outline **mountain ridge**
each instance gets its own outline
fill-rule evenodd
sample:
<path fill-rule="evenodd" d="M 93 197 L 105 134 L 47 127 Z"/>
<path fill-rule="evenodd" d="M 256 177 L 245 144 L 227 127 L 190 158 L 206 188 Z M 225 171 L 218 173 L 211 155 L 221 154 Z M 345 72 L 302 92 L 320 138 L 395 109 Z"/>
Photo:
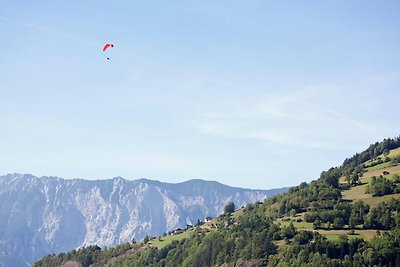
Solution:
<path fill-rule="evenodd" d="M 26 261 L 30 264 L 47 254 L 64 252 L 81 247 L 95 244 L 105 247 L 113 246 L 126 242 L 143 239 L 146 235 L 157 236 L 177 228 L 184 228 L 188 224 L 194 224 L 208 216 L 214 217 L 220 214 L 226 202 L 233 201 L 238 206 L 259 201 L 271 196 L 276 191 L 245 189 L 227 186 L 217 182 L 195 179 L 175 184 L 146 179 L 130 180 L 119 177 L 101 180 L 65 179 L 53 176 L 45 176 L 37 177 L 31 174 L 21 174 L 16 173 L 0 176 L 0 202 L 2 206 L 0 214 L 0 266 L 26 266 Z M 277 190 L 286 191 L 287 187 Z"/>

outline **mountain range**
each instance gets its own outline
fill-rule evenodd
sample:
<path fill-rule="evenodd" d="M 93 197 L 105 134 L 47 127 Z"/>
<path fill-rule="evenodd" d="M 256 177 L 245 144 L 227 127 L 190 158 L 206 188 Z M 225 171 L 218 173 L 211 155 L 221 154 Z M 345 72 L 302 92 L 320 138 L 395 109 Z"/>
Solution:
<path fill-rule="evenodd" d="M 145 179 L 129 181 L 120 177 L 104 180 L 63 179 L 56 177 L 38 177 L 28 174 L 9 174 L 0 177 L 0 266 L 28 266 L 47 254 L 65 252 L 81 247 L 95 244 L 102 247 L 113 246 L 134 240 L 140 240 L 147 236 L 158 236 L 178 228 L 184 228 L 188 225 L 193 225 L 207 217 L 214 217 L 222 213 L 225 205 L 232 201 L 237 207 L 263 200 L 276 194 L 284 192 L 289 188 L 266 190 L 254 190 L 230 187 L 213 181 L 195 180 L 174 184 Z"/>

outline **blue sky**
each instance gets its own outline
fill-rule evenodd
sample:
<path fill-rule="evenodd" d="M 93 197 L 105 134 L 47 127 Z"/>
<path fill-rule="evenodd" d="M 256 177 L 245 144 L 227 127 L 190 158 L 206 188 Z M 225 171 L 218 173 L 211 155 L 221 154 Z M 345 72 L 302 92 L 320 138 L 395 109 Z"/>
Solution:
<path fill-rule="evenodd" d="M 295 185 L 317 178 L 322 171 L 341 164 L 345 158 L 368 147 L 373 142 L 399 135 L 400 63 L 400 4 L 396 1 L 76 1 L 49 0 L 37 1 L 2 0 L 0 4 L 1 59 L 0 70 L 0 170 L 2 174 L 15 172 L 69 178 L 104 179 L 119 176 L 129 179 L 148 178 L 168 182 L 179 182 L 194 178 L 214 180 L 233 186 L 264 189 Z M 116 46 L 105 54 L 100 50 L 107 41 Z"/>

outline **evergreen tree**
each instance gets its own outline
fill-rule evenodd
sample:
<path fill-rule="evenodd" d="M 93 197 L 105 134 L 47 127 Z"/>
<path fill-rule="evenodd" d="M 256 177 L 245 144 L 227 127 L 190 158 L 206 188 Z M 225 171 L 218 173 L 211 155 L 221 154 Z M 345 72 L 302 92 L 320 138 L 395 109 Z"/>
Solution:
<path fill-rule="evenodd" d="M 227 214 L 231 213 L 235 211 L 235 204 L 232 202 L 230 202 L 226 204 L 224 208 L 224 213 Z"/>

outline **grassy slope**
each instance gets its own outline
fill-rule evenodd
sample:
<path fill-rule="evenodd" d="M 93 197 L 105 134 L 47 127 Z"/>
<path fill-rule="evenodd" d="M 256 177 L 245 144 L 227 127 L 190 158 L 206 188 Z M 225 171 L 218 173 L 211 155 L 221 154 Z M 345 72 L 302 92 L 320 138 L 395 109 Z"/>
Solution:
<path fill-rule="evenodd" d="M 156 238 L 151 240 L 146 244 L 153 247 L 156 247 L 160 249 L 171 243 L 173 241 L 179 241 L 185 238 L 189 238 L 191 235 L 195 233 L 196 229 L 195 226 L 194 228 L 188 229 L 178 234 L 168 235 L 161 237 L 161 239 Z M 218 224 L 218 223 L 217 219 L 213 219 L 211 222 L 207 222 L 200 226 L 200 229 L 204 230 L 207 232 L 211 232 L 216 230 L 217 228 L 213 226 Z M 234 214 L 239 214 L 243 212 L 244 211 L 240 210 L 233 213 L 233 217 L 234 216 L 238 217 L 239 216 Z"/>
<path fill-rule="evenodd" d="M 361 200 L 367 204 L 371 206 L 375 206 L 380 203 L 388 200 L 392 198 L 400 198 L 400 194 L 393 194 L 380 197 L 374 197 L 370 194 L 365 193 L 369 182 L 370 182 L 372 176 L 378 176 L 383 174 L 383 171 L 387 171 L 391 174 L 383 176 L 388 179 L 392 179 L 394 174 L 400 174 L 400 165 L 397 166 L 387 167 L 366 172 L 361 180 L 362 185 L 357 186 L 350 188 L 352 189 L 342 191 L 343 198 L 349 200 Z"/>
<path fill-rule="evenodd" d="M 363 183 L 368 183 L 370 178 L 373 176 L 378 176 L 383 174 L 383 171 L 389 171 L 390 175 L 384 177 L 391 179 L 394 173 L 400 173 L 400 165 L 394 166 L 393 167 L 391 162 L 383 162 L 381 164 L 366 168 L 367 172 L 365 174 L 364 172 L 364 177 L 362 180 Z M 391 150 L 388 156 L 389 159 L 392 159 L 400 155 L 400 148 L 396 148 L 396 149 Z M 346 182 L 345 178 L 343 175 L 339 180 L 340 183 L 345 184 Z M 365 163 L 367 166 L 374 160 L 370 160 Z M 380 155 L 381 158 L 383 158 L 383 155 Z"/>
<path fill-rule="evenodd" d="M 383 171 L 387 171 L 391 174 L 387 175 L 384 175 L 384 177 L 388 179 L 392 179 L 393 175 L 397 173 L 398 175 L 400 172 L 400 165 L 394 166 L 384 166 L 385 163 L 375 166 L 376 167 L 380 166 L 380 168 L 372 170 L 370 170 L 365 173 L 364 172 L 364 176 L 362 180 L 363 183 L 368 183 L 373 175 L 377 177 L 381 175 L 383 175 Z"/>
<path fill-rule="evenodd" d="M 393 158 L 399 156 L 400 154 L 400 148 L 396 148 L 396 149 L 391 150 L 388 156 L 389 158 Z"/>
<path fill-rule="evenodd" d="M 388 157 L 389 158 L 391 159 L 396 157 L 400 155 L 400 148 L 398 148 L 390 150 L 390 154 L 389 152 Z M 373 159 L 369 160 L 366 162 L 365 163 L 367 166 L 375 161 L 379 158 L 383 159 L 385 155 L 381 154 L 380 155 Z"/>
<path fill-rule="evenodd" d="M 193 231 L 192 230 L 188 230 L 180 234 L 170 235 L 164 236 L 160 239 L 162 240 L 156 239 L 154 239 L 148 242 L 148 245 L 156 247 L 160 249 L 164 247 L 170 243 L 175 240 L 179 241 L 185 238 L 191 237 L 190 236 L 192 232 L 193 234 Z"/>

